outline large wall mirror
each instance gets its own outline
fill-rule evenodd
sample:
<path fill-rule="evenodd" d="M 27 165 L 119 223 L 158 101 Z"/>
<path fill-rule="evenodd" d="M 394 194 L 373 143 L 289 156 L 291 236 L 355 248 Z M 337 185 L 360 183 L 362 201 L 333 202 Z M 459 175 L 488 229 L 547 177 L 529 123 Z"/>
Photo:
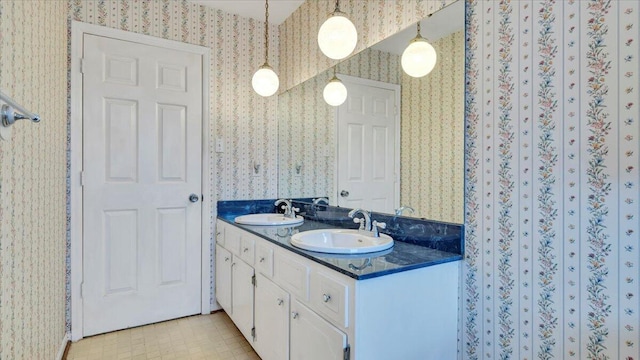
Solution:
<path fill-rule="evenodd" d="M 280 95 L 278 106 L 279 135 L 279 197 L 292 198 L 327 196 L 332 206 L 363 207 L 368 210 L 390 213 L 403 206 L 412 208 L 413 212 L 406 210 L 402 215 L 456 223 L 463 223 L 464 162 L 464 0 L 458 0 L 421 21 L 421 33 L 436 49 L 438 60 L 432 72 L 421 78 L 412 78 L 401 69 L 401 55 L 411 39 L 416 36 L 416 24 L 355 55 L 326 71 Z M 367 133 L 364 142 L 353 137 L 354 130 L 343 124 L 345 115 L 353 110 L 362 111 L 364 121 L 382 114 L 394 119 L 396 127 L 387 131 Z M 383 171 L 391 172 L 393 180 L 386 185 L 394 195 L 393 204 L 360 206 L 356 202 L 350 203 L 343 201 L 359 191 L 378 194 L 384 192 L 376 187 Z M 339 107 L 328 106 L 321 93 L 335 71 L 350 91 L 347 101 Z M 398 94 L 380 100 L 387 92 L 375 89 L 395 88 Z M 357 179 L 360 175 L 363 180 L 344 184 L 344 178 Z M 390 142 L 383 152 L 378 145 L 382 142 Z M 371 88 L 371 103 L 363 100 L 369 92 Z M 373 172 L 373 176 L 362 176 L 362 171 Z M 350 169 L 356 169 L 352 174 L 345 173 Z M 364 107 L 372 111 L 369 116 Z"/>

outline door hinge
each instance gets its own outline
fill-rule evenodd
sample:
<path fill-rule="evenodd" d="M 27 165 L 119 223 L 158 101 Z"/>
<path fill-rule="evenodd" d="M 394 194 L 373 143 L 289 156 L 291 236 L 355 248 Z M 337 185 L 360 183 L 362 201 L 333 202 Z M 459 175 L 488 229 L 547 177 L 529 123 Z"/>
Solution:
<path fill-rule="evenodd" d="M 253 275 L 252 276 L 251 282 L 254 287 L 257 286 L 257 282 L 256 277 L 257 276 Z"/>
<path fill-rule="evenodd" d="M 83 299 L 84 293 L 84 282 L 81 282 L 80 287 L 80 298 Z"/>
<path fill-rule="evenodd" d="M 344 348 L 343 352 L 343 356 L 344 354 L 343 360 L 349 360 L 350 358 L 350 345 L 348 345 Z"/>
<path fill-rule="evenodd" d="M 81 186 L 85 186 L 85 173 L 86 172 L 82 171 L 80 173 L 80 184 Z"/>
<path fill-rule="evenodd" d="M 256 337 L 256 333 L 255 328 L 254 326 L 251 330 L 251 335 L 254 340 L 255 340 Z"/>
<path fill-rule="evenodd" d="M 84 58 L 81 58 L 80 61 L 80 71 L 83 75 L 85 72 L 86 62 Z"/>

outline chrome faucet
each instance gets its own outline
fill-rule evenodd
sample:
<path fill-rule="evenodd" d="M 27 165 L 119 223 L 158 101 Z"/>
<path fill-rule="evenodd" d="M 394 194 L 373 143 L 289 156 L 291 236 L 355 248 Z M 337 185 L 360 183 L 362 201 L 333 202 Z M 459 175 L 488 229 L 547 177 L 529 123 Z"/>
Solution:
<path fill-rule="evenodd" d="M 321 198 L 317 198 L 313 199 L 313 205 L 318 205 L 321 203 L 319 202 L 323 202 L 327 205 L 329 205 L 329 202 L 327 198 L 325 197 L 319 197 Z"/>
<path fill-rule="evenodd" d="M 395 211 L 395 215 L 398 216 L 402 216 L 402 215 L 405 210 L 409 212 L 411 214 L 413 214 L 415 211 L 412 207 L 408 206 L 401 206 L 401 207 L 396 209 Z"/>
<path fill-rule="evenodd" d="M 284 205 L 282 208 L 284 209 L 284 216 L 290 218 L 294 218 L 296 217 L 295 213 L 299 211 L 300 211 L 300 209 L 292 206 L 291 201 L 292 200 L 282 199 L 278 199 L 274 204 L 276 207 L 283 203 Z"/>
<path fill-rule="evenodd" d="M 360 224 L 359 229 L 361 231 L 372 231 L 371 217 L 369 212 L 365 210 L 359 208 L 351 210 L 348 214 L 348 216 L 353 219 L 354 223 L 356 223 Z M 363 216 L 363 218 L 355 218 L 356 213 L 361 213 Z"/>
<path fill-rule="evenodd" d="M 372 233 L 373 237 L 380 237 L 379 229 L 386 229 L 386 223 L 382 222 L 375 221 L 371 222 L 371 216 L 370 212 L 359 208 L 350 211 L 348 214 L 349 217 L 353 218 L 354 223 L 360 223 L 359 231 L 364 231 Z M 356 213 L 361 213 L 363 216 L 363 218 L 355 218 Z"/>

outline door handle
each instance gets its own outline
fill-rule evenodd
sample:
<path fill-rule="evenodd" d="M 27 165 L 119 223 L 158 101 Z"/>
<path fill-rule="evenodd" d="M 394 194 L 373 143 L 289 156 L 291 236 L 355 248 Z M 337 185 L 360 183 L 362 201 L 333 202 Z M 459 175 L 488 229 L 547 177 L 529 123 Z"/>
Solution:
<path fill-rule="evenodd" d="M 343 197 L 347 197 L 349 196 L 349 192 L 345 190 L 343 190 L 340 192 L 340 196 Z"/>
<path fill-rule="evenodd" d="M 199 201 L 200 197 L 196 194 L 193 193 L 189 195 L 189 201 L 193 203 L 195 203 Z"/>

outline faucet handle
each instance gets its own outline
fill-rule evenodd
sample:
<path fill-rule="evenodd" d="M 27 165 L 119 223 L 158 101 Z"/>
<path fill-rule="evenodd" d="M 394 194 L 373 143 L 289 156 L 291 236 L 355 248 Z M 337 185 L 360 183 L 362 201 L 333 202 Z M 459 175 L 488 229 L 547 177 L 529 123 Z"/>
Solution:
<path fill-rule="evenodd" d="M 300 210 L 300 208 L 295 207 L 291 206 L 290 210 L 290 214 L 291 218 L 296 218 L 296 212 L 299 212 Z"/>
<path fill-rule="evenodd" d="M 375 220 L 372 223 L 372 231 L 374 235 L 374 237 L 379 237 L 379 229 L 386 229 L 386 223 L 382 222 L 379 222 Z"/>
<path fill-rule="evenodd" d="M 362 231 L 364 230 L 365 226 L 365 219 L 363 218 L 353 218 L 353 222 L 357 224 L 359 224 L 359 230 Z"/>

